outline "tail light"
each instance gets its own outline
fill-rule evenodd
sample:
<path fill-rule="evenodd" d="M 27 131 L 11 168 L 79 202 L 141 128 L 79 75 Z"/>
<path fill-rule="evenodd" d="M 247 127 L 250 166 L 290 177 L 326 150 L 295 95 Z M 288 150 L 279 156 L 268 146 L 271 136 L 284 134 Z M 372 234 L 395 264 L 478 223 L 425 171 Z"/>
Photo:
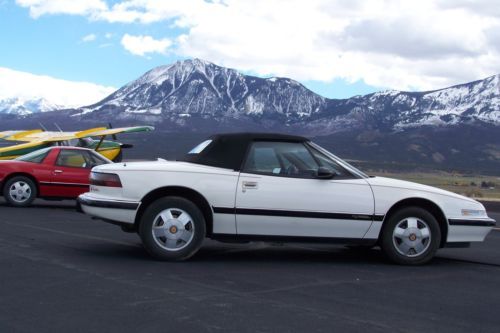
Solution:
<path fill-rule="evenodd" d="M 105 173 L 91 172 L 90 177 L 90 185 L 109 187 L 117 187 L 121 188 L 122 186 L 121 181 L 118 175 L 116 174 L 109 173 Z"/>

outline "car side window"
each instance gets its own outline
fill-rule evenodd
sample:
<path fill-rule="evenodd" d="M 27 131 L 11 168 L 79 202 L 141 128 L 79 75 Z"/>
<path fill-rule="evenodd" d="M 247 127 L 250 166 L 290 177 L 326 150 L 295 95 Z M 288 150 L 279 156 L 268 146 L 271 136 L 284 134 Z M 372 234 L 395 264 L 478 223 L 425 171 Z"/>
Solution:
<path fill-rule="evenodd" d="M 87 168 L 90 166 L 86 157 L 87 152 L 85 151 L 66 149 L 61 150 L 57 159 L 56 164 L 58 166 L 78 168 Z"/>
<path fill-rule="evenodd" d="M 21 161 L 35 163 L 42 163 L 43 161 L 47 156 L 50 151 L 50 148 L 43 148 L 45 149 L 38 150 L 22 156 L 17 158 L 16 159 L 16 160 Z"/>
<path fill-rule="evenodd" d="M 251 144 L 243 169 L 244 172 L 277 176 L 299 178 L 314 178 L 319 166 L 307 148 L 301 143 L 285 142 L 259 141 Z"/>

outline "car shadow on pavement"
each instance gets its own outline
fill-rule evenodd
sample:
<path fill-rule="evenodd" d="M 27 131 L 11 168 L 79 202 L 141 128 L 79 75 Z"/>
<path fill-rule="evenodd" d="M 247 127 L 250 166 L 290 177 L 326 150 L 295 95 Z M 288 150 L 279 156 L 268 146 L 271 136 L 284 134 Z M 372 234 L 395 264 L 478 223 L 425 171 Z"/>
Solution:
<path fill-rule="evenodd" d="M 377 266 L 412 269 L 415 267 L 398 265 L 387 260 L 379 248 L 348 247 L 340 245 L 326 245 L 322 246 L 306 244 L 291 244 L 281 245 L 262 243 L 255 243 L 231 245 L 210 241 L 188 260 L 180 262 L 163 262 L 155 259 L 148 254 L 139 240 L 130 240 L 126 241 L 115 241 L 117 243 L 93 241 L 91 246 L 80 246 L 73 255 L 82 260 L 88 259 L 95 263 L 116 265 L 120 266 L 132 264 L 136 267 L 148 267 L 152 264 L 163 266 L 176 265 L 189 267 L 204 266 L 208 264 L 218 265 L 223 264 L 225 268 L 237 268 L 243 265 L 260 265 L 277 267 L 294 266 L 300 266 L 304 264 L 344 265 L 348 266 L 355 265 L 360 267 Z M 458 267 L 466 265 L 491 266 L 500 266 L 497 264 L 483 260 L 468 260 L 464 255 L 463 259 L 442 257 L 438 255 L 430 263 L 423 266 Z"/>
<path fill-rule="evenodd" d="M 318 248 L 305 244 L 269 245 L 256 243 L 259 247 L 254 247 L 254 244 L 249 244 L 248 248 L 231 248 L 203 247 L 191 260 L 200 262 L 202 261 L 239 262 L 243 261 L 250 262 L 300 263 L 308 262 L 323 263 L 321 262 L 330 263 L 334 262 L 339 263 L 386 263 L 385 259 L 382 254 L 378 249 L 357 248 L 351 248 L 342 246 L 322 247 Z"/>
<path fill-rule="evenodd" d="M 210 242 L 209 246 L 204 246 L 192 257 L 183 263 L 194 265 L 205 263 L 217 263 L 241 265 L 243 263 L 269 263 L 280 265 L 311 263 L 366 264 L 385 264 L 392 265 L 385 258 L 379 249 L 351 248 L 336 246 L 316 248 L 306 245 L 278 245 L 255 243 L 251 243 L 244 246 L 240 245 L 231 246 Z M 97 256 L 104 260 L 135 261 L 154 262 L 161 263 L 163 262 L 153 259 L 142 246 L 140 241 L 129 246 L 118 244 L 102 244 L 81 250 L 80 254 L 85 253 L 86 258 Z"/>
<path fill-rule="evenodd" d="M 0 207 L 23 210 L 21 209 L 60 209 L 67 210 L 71 211 L 72 210 L 76 212 L 76 201 L 66 201 L 62 202 L 58 201 L 48 201 L 44 200 L 44 201 L 37 200 L 32 204 L 28 207 L 14 207 L 9 205 L 2 199 L 0 199 Z"/>

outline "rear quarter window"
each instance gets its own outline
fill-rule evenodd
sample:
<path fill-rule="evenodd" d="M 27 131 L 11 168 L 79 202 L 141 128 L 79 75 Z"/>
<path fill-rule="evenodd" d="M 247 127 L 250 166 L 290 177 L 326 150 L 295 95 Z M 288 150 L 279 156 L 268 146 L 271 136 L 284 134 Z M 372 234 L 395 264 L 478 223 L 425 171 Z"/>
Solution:
<path fill-rule="evenodd" d="M 202 152 L 212 141 L 213 140 L 206 140 L 199 144 L 190 151 L 189 150 L 188 154 L 198 154 Z"/>
<path fill-rule="evenodd" d="M 38 150 L 25 155 L 19 157 L 14 160 L 35 163 L 42 163 L 49 153 L 51 149 L 50 148 L 46 148 L 44 149 Z"/>

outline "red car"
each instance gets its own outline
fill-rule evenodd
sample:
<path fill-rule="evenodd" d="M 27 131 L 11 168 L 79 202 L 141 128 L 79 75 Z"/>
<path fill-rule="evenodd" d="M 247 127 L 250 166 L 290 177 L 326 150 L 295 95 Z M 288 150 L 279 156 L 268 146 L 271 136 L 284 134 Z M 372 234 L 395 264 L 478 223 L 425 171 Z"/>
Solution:
<path fill-rule="evenodd" d="M 54 199 L 58 200 L 65 199 L 74 199 L 83 193 L 89 191 L 89 174 L 92 167 L 112 162 L 90 149 L 71 147 L 51 147 L 39 150 L 9 161 L 0 161 L 0 189 L 7 202 L 11 205 L 21 207 L 29 206 L 35 198 Z"/>

